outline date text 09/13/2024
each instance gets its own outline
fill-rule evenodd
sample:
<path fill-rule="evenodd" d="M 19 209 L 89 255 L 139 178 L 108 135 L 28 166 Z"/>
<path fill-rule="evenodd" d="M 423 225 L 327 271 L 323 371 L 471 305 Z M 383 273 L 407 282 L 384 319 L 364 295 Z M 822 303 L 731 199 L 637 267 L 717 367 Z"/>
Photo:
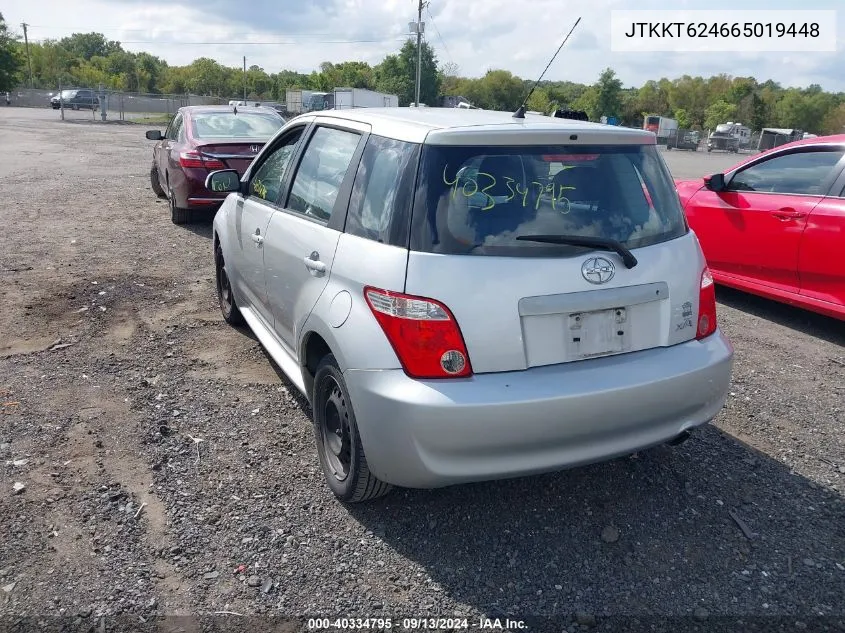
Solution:
<path fill-rule="evenodd" d="M 318 631 L 341 630 L 359 630 L 363 629 L 380 630 L 387 630 L 396 629 L 404 631 L 429 630 L 520 630 L 528 628 L 525 621 L 520 619 L 480 617 L 476 619 L 460 618 L 413 617 L 409 618 L 401 618 L 379 617 L 377 618 L 310 618 L 307 623 L 308 630 Z"/>

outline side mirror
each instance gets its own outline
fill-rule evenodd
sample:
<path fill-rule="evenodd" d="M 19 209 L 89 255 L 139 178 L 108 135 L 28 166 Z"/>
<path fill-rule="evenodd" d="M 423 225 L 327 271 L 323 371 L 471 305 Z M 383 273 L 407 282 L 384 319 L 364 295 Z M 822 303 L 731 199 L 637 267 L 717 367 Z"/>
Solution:
<path fill-rule="evenodd" d="M 162 140 L 163 136 L 160 130 L 151 130 L 146 132 L 146 139 L 155 141 Z"/>
<path fill-rule="evenodd" d="M 227 169 L 212 172 L 207 177 L 205 183 L 206 188 L 210 191 L 218 193 L 228 193 L 240 191 L 241 186 L 239 173 L 233 169 Z"/>
<path fill-rule="evenodd" d="M 718 173 L 704 178 L 705 185 L 709 190 L 717 192 L 725 190 L 726 184 L 724 174 Z"/>

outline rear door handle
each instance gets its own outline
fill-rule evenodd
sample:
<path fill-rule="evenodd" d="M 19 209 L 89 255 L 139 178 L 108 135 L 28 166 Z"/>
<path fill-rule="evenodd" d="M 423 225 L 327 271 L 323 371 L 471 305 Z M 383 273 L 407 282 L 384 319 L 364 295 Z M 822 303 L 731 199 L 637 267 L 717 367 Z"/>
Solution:
<path fill-rule="evenodd" d="M 779 219 L 784 221 L 794 219 L 799 219 L 803 218 L 807 215 L 805 212 L 797 211 L 791 208 L 783 208 L 771 212 L 771 215 Z"/>
<path fill-rule="evenodd" d="M 303 258 L 306 267 L 311 270 L 320 273 L 324 273 L 326 270 L 326 264 L 319 260 L 319 255 L 315 250 L 310 256 Z"/>

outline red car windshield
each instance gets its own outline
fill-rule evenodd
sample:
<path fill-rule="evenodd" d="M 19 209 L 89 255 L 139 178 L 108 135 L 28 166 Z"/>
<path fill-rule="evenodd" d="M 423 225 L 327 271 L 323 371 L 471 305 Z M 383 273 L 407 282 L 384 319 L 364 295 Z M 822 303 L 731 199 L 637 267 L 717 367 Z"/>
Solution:
<path fill-rule="evenodd" d="M 192 128 L 193 136 L 198 139 L 217 139 L 226 138 L 253 139 L 265 141 L 274 135 L 284 124 L 284 120 L 277 115 L 254 112 L 245 112 L 241 111 L 236 114 L 232 112 L 214 112 L 196 113 L 192 115 Z"/>

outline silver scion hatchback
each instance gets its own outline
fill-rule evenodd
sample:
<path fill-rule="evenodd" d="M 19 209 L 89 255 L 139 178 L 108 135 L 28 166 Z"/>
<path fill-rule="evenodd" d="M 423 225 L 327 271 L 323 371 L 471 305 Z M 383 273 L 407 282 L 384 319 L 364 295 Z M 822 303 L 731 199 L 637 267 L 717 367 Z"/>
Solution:
<path fill-rule="evenodd" d="M 687 225 L 672 180 L 649 132 L 533 115 L 519 120 L 504 112 L 457 109 L 386 108 L 312 113 L 294 118 L 264 147 L 242 179 L 232 170 L 211 173 L 206 186 L 229 195 L 213 221 L 213 242 L 219 299 L 225 320 L 233 324 L 244 320 L 287 376 L 311 403 L 318 455 L 330 489 L 343 501 L 356 502 L 380 496 L 393 485 L 422 488 L 534 474 L 600 461 L 687 437 L 690 430 L 712 420 L 724 404 L 732 372 L 733 348 L 717 326 L 714 285 L 697 240 Z"/>

